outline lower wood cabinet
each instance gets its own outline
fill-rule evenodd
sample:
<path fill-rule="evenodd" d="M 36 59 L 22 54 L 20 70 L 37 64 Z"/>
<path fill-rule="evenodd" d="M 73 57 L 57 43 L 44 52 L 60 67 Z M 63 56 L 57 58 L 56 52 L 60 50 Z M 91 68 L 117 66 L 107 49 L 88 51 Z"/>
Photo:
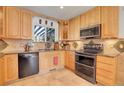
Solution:
<path fill-rule="evenodd" d="M 66 67 L 73 71 L 75 70 L 75 52 L 71 51 L 66 51 L 65 54 L 65 67 Z"/>
<path fill-rule="evenodd" d="M 64 51 L 52 51 L 50 52 L 40 52 L 39 55 L 39 63 L 40 73 L 45 73 L 53 70 L 60 69 L 64 67 L 64 53 L 63 55 Z"/>
<path fill-rule="evenodd" d="M 48 57 L 50 56 L 49 53 L 50 52 L 40 52 L 39 55 L 39 71 L 40 73 L 44 73 L 49 72 L 49 66 L 50 68 L 49 61 Z"/>
<path fill-rule="evenodd" d="M 4 83 L 4 70 L 3 72 L 4 66 L 3 67 L 4 64 L 4 58 L 2 56 L 0 59 L 0 85 L 3 85 Z"/>
<path fill-rule="evenodd" d="M 6 55 L 1 58 L 0 59 L 0 85 L 3 85 L 9 82 L 10 81 L 12 81 L 18 79 L 18 54 L 9 54 L 7 55 Z"/>
<path fill-rule="evenodd" d="M 7 82 L 18 79 L 18 54 L 11 54 L 9 55 L 5 55 L 4 60 L 4 65 L 5 79 L 4 77 L 5 81 L 6 82 Z"/>
<path fill-rule="evenodd" d="M 97 60 L 96 71 L 96 81 L 101 84 L 104 85 L 115 85 L 116 84 L 116 80 L 117 68 L 117 58 L 106 57 L 102 56 L 97 56 Z"/>

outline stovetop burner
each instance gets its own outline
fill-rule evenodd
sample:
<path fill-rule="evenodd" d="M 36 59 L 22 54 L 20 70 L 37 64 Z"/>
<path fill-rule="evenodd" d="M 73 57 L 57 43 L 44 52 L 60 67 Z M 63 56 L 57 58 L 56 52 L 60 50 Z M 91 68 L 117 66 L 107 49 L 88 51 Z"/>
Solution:
<path fill-rule="evenodd" d="M 77 52 L 87 54 L 94 54 L 94 55 L 99 53 L 103 51 L 103 45 L 101 44 L 84 44 L 84 46 L 82 50 L 77 51 Z"/>

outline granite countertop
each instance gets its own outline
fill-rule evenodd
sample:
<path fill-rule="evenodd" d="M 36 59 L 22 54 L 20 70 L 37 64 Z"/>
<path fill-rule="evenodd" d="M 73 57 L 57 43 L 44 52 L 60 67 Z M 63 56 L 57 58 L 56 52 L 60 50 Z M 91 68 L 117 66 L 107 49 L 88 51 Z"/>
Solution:
<path fill-rule="evenodd" d="M 111 57 L 116 57 L 120 55 L 120 53 L 100 53 L 96 55 L 102 56 Z"/>
<path fill-rule="evenodd" d="M 68 50 L 70 49 L 66 50 L 60 49 L 59 50 L 49 49 L 37 49 L 39 50 L 34 50 L 26 52 L 24 51 L 10 51 L 2 52 L 0 53 L 0 57 L 1 57 L 8 54 L 15 54 L 22 53 L 26 53 L 39 52 L 46 52 L 59 51 L 70 51 L 74 52 L 79 50 Z M 119 53 L 101 53 L 97 54 L 97 55 L 109 57 L 115 57 L 121 54 Z"/>

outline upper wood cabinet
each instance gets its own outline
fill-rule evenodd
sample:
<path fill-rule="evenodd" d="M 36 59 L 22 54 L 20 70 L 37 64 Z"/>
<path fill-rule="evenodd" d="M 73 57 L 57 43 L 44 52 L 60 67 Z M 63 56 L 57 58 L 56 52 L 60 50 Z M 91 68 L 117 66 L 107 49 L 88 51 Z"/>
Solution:
<path fill-rule="evenodd" d="M 90 10 L 85 13 L 81 14 L 80 19 L 81 17 L 80 21 L 81 19 L 80 28 L 85 28 L 93 25 L 100 24 L 100 7 L 96 7 Z"/>
<path fill-rule="evenodd" d="M 68 20 L 63 20 L 65 21 L 60 21 L 59 24 L 59 40 L 64 40 L 68 39 L 68 34 L 69 28 L 69 24 Z"/>
<path fill-rule="evenodd" d="M 73 18 L 74 19 L 70 19 L 69 22 L 69 39 L 73 40 L 74 38 L 75 26 L 75 19 Z"/>
<path fill-rule="evenodd" d="M 9 7 L 0 7 L 0 37 L 3 38 L 19 39 L 31 39 L 32 37 L 32 13 L 30 11 L 15 7 L 11 7 L 7 6 Z"/>
<path fill-rule="evenodd" d="M 31 12 L 24 10 L 22 10 L 21 13 L 21 38 L 24 39 L 31 39 L 32 37 L 32 17 Z"/>
<path fill-rule="evenodd" d="M 117 38 L 118 37 L 119 29 L 119 7 L 115 6 L 111 7 L 113 6 L 104 6 L 102 7 L 101 8 L 101 37 L 104 38 Z"/>
<path fill-rule="evenodd" d="M 118 37 L 119 29 L 119 7 L 115 6 L 102 6 L 100 7 L 96 7 L 88 11 L 80 16 L 81 20 L 80 28 L 86 28 L 94 25 L 101 24 L 101 38 L 116 38 Z"/>
<path fill-rule="evenodd" d="M 5 7 L 0 7 L 0 38 L 4 37 L 5 35 Z"/>
<path fill-rule="evenodd" d="M 6 38 L 18 38 L 22 37 L 20 36 L 21 28 L 21 10 L 15 7 L 6 7 Z"/>
<path fill-rule="evenodd" d="M 69 20 L 69 39 L 74 40 L 79 40 L 80 38 L 80 16 L 78 16 Z"/>
<path fill-rule="evenodd" d="M 77 16 L 75 19 L 75 27 L 74 38 L 77 40 L 81 39 L 80 38 L 80 16 Z"/>
<path fill-rule="evenodd" d="M 85 28 L 87 26 L 86 23 L 86 13 L 85 13 L 81 15 L 80 18 L 80 28 Z"/>

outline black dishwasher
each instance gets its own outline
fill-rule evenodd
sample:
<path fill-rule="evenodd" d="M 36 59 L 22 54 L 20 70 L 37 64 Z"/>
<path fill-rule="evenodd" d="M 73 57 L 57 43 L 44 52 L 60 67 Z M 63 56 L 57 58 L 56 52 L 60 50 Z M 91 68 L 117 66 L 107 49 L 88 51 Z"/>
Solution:
<path fill-rule="evenodd" d="M 18 67 L 19 71 L 18 69 L 19 73 L 19 78 L 22 78 L 36 74 L 39 72 L 39 53 L 37 52 L 33 52 L 29 53 L 19 53 L 18 56 L 18 60 L 19 64 L 18 62 Z"/>

